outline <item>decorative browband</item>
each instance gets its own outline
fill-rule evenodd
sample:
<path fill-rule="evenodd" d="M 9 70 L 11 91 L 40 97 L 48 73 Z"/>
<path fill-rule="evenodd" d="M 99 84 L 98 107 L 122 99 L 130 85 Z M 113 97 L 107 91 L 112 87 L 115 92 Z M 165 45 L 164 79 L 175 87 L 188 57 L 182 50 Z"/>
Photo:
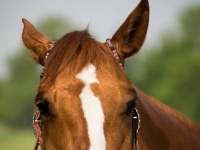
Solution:
<path fill-rule="evenodd" d="M 110 39 L 107 39 L 106 42 L 111 50 L 119 65 L 121 69 L 123 69 L 123 65 L 118 54 L 113 45 L 114 44 L 112 44 Z"/>

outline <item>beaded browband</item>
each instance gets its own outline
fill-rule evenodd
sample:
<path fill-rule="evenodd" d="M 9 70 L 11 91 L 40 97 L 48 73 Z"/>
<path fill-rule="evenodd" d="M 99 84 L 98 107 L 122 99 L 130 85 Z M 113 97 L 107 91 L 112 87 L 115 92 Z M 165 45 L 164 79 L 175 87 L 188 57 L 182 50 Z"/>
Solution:
<path fill-rule="evenodd" d="M 106 42 L 109 47 L 111 50 L 119 65 L 121 69 L 123 69 L 123 65 L 117 52 L 112 44 L 110 39 L 107 39 Z M 44 64 L 42 66 L 41 75 L 40 73 L 40 78 L 41 80 L 43 76 L 45 71 L 45 64 L 50 52 L 54 46 L 56 44 L 54 43 L 53 43 L 50 48 L 49 48 L 47 52 L 44 60 Z"/>
<path fill-rule="evenodd" d="M 50 52 L 54 46 L 55 44 L 54 42 L 48 50 L 45 57 L 43 65 L 42 64 L 42 69 L 40 75 L 40 80 L 41 80 L 44 74 L 45 68 L 45 64 Z"/>
<path fill-rule="evenodd" d="M 106 41 L 113 54 L 116 59 L 118 63 L 121 68 L 122 69 L 123 69 L 123 65 L 117 52 L 112 44 L 110 39 L 107 39 Z"/>

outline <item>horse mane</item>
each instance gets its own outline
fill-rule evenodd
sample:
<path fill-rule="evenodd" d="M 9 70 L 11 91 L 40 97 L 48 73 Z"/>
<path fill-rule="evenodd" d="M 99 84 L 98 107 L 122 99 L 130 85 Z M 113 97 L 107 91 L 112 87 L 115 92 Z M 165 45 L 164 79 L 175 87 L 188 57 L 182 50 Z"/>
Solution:
<path fill-rule="evenodd" d="M 104 58 L 105 54 L 105 50 L 97 43 L 95 39 L 91 37 L 91 36 L 87 30 L 82 30 L 84 31 L 75 31 L 67 34 L 57 41 L 54 47 L 51 51 L 48 57 L 45 68 L 46 68 L 44 75 L 45 78 L 45 74 L 46 75 L 52 79 L 53 79 L 64 69 L 68 67 L 70 68 L 70 73 L 72 73 L 76 74 L 81 71 L 83 67 L 90 63 L 94 64 L 97 68 L 103 61 L 100 60 L 107 60 L 105 59 Z M 103 55 L 99 53 L 103 53 L 104 51 L 104 55 Z"/>

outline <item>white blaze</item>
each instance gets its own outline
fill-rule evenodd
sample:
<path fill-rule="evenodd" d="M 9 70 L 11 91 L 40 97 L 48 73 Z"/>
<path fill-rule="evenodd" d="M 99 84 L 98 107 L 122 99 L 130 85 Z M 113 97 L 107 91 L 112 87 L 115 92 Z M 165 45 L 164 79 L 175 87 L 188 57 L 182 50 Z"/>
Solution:
<path fill-rule="evenodd" d="M 90 64 L 85 68 L 78 74 L 75 77 L 81 80 L 85 83 L 85 86 L 82 91 L 79 97 L 80 97 L 85 118 L 86 118 L 88 129 L 88 133 L 90 141 L 90 149 L 88 150 L 104 150 L 106 149 L 106 145 L 103 127 L 104 127 L 104 115 L 100 100 L 94 95 L 91 89 L 90 85 L 93 83 L 99 83 L 99 82 L 96 76 L 96 69 L 94 65 Z"/>

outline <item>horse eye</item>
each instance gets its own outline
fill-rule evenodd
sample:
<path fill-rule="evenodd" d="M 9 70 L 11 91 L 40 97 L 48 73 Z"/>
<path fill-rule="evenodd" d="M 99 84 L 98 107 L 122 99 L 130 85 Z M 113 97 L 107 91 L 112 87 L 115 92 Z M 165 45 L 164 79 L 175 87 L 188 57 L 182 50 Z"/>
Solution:
<path fill-rule="evenodd" d="M 40 112 L 40 115 L 43 117 L 47 117 L 45 118 L 49 117 L 49 102 L 45 100 L 38 100 L 36 103 L 36 105 Z"/>
<path fill-rule="evenodd" d="M 135 100 L 133 100 L 129 101 L 126 105 L 127 105 L 125 114 L 128 116 L 132 114 L 136 104 L 135 105 Z"/>

